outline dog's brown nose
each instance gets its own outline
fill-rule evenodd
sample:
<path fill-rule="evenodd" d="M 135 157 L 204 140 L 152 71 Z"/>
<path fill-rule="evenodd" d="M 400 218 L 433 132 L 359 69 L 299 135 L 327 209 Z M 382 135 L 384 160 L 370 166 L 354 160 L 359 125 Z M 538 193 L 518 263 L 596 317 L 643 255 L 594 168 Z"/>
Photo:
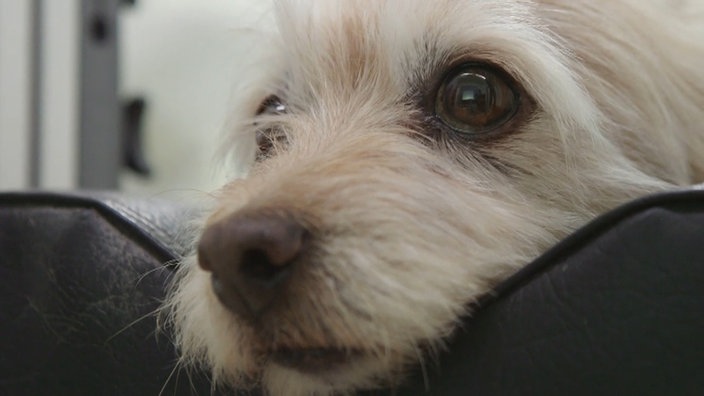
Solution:
<path fill-rule="evenodd" d="M 248 318 L 256 317 L 273 303 L 286 283 L 292 270 L 292 264 L 303 252 L 307 233 L 306 229 L 289 215 L 277 213 L 248 213 L 232 215 L 208 227 L 204 232 L 198 246 L 199 265 L 206 270 L 212 272 L 212 282 L 215 293 L 223 304 L 234 312 Z"/>

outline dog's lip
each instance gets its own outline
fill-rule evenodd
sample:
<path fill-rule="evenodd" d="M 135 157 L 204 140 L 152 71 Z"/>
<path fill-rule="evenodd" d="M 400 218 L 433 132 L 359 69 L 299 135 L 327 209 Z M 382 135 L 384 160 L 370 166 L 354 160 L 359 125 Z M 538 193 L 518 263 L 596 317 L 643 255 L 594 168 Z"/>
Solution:
<path fill-rule="evenodd" d="M 315 348 L 279 348 L 270 352 L 270 356 L 272 361 L 280 365 L 301 371 L 310 372 L 316 372 L 329 371 L 347 365 L 365 354 L 361 350 L 353 349 L 328 348 L 324 347 L 317 347 Z"/>

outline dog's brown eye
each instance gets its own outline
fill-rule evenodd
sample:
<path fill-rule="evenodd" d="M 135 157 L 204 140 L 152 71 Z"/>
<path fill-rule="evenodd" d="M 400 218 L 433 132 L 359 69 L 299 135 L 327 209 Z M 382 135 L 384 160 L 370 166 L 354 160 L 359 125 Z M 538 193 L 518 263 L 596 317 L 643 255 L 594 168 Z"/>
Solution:
<path fill-rule="evenodd" d="M 499 72 L 481 65 L 468 65 L 457 69 L 449 74 L 443 82 L 438 91 L 435 104 L 435 112 L 442 122 L 459 133 L 474 135 L 488 132 L 502 125 L 514 116 L 518 108 L 518 94 L 510 85 L 509 79 Z"/>

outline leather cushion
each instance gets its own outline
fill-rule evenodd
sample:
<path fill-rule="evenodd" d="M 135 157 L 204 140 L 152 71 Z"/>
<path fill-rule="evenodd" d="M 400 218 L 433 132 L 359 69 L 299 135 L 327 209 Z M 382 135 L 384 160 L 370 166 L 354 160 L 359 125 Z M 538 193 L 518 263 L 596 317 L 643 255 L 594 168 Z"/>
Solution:
<path fill-rule="evenodd" d="M 497 287 L 495 292 L 483 299 L 435 363 L 429 363 L 402 388 L 368 394 L 423 395 L 544 395 L 585 394 L 691 395 L 704 393 L 704 289 L 704 191 L 691 190 L 645 198 L 601 216 Z M 0 340 L 0 395 L 96 394 L 105 395 L 157 395 L 163 389 L 165 395 L 212 394 L 207 379 L 197 373 L 169 376 L 177 358 L 166 333 L 155 333 L 156 320 L 152 313 L 158 306 L 172 272 L 164 265 L 189 249 L 188 224 L 198 210 L 164 201 L 127 199 L 120 196 L 91 196 L 31 193 L 27 194 L 0 194 Z"/>
<path fill-rule="evenodd" d="M 157 332 L 155 311 L 163 298 L 172 271 L 163 265 L 177 257 L 167 244 L 177 241 L 178 218 L 183 222 L 184 208 L 161 201 L 135 201 L 136 206 L 122 206 L 119 199 L 106 196 L 99 200 L 90 197 L 44 194 L 1 194 L 0 199 L 0 341 L 0 395 L 160 395 L 191 394 L 191 384 L 185 372 L 171 377 L 177 357 L 167 335 Z M 209 394 L 209 384 L 194 374 L 194 387 L 200 389 L 199 394 Z"/>
<path fill-rule="evenodd" d="M 428 388 L 433 395 L 704 395 L 704 233 L 704 192 L 695 190 L 661 195 L 638 200 L 601 217 L 571 236 L 498 287 L 495 294 L 483 300 L 474 318 L 468 318 L 435 369 L 431 368 L 427 382 L 420 374 L 400 395 L 418 395 L 420 389 Z"/>

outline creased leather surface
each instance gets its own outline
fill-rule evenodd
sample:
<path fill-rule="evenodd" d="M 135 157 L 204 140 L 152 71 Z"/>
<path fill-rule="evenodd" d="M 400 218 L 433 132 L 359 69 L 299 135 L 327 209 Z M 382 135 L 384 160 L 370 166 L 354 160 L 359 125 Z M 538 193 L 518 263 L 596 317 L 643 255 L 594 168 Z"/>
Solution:
<path fill-rule="evenodd" d="M 423 381 L 420 375 L 399 395 L 704 395 L 704 190 L 665 195 L 638 201 L 598 219 L 544 255 L 497 289 L 500 294 L 494 301 L 487 301 L 472 319 L 468 319 L 449 347 L 449 352 L 440 355 L 440 367 L 428 369 L 430 380 Z"/>
<path fill-rule="evenodd" d="M 465 323 L 435 364 L 429 363 L 402 388 L 372 394 L 389 395 L 704 395 L 704 191 L 689 191 L 640 200 L 604 216 L 573 235 L 500 286 Z M 184 373 L 167 381 L 177 359 L 166 334 L 155 335 L 156 320 L 149 313 L 157 308 L 171 273 L 161 264 L 182 254 L 188 247 L 186 225 L 195 212 L 187 208 L 115 196 L 97 201 L 90 197 L 43 194 L 14 195 L 0 194 L 0 395 L 158 395 L 165 383 L 164 395 L 212 394 L 208 381 L 196 374 L 192 386 Z"/>
<path fill-rule="evenodd" d="M 153 314 L 163 297 L 171 271 L 161 264 L 171 258 L 152 240 L 145 239 L 138 229 L 82 201 L 70 198 L 27 195 L 23 201 L 0 194 L 0 395 L 160 395 L 183 394 L 210 394 L 210 384 L 195 375 L 193 389 L 185 373 L 169 378 L 177 358 L 167 334 L 156 332 L 156 318 Z M 170 228 L 162 220 L 182 218 L 180 208 L 165 205 L 150 210 L 155 226 Z M 149 207 L 143 203 L 138 208 Z"/>

